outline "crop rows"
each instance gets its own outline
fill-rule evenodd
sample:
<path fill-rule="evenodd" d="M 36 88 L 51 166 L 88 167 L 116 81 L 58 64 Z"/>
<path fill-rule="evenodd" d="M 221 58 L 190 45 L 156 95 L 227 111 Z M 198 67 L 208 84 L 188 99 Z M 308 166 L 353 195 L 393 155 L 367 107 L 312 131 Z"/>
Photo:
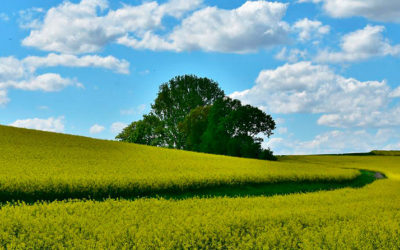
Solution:
<path fill-rule="evenodd" d="M 139 199 L 134 201 L 118 200 L 108 200 L 103 202 L 89 201 L 84 202 L 78 201 L 58 202 L 29 205 L 7 205 L 0 210 L 0 246 L 7 248 L 21 247 L 22 248 L 139 248 L 154 249 L 162 247 L 171 249 L 192 247 L 213 249 L 220 248 L 274 248 L 291 249 L 295 248 L 318 249 L 398 249 L 400 245 L 400 182 L 388 180 L 380 180 L 362 189 L 343 189 L 334 191 L 284 196 L 247 198 L 218 198 L 204 199 L 196 198 L 183 200 Z"/>
<path fill-rule="evenodd" d="M 346 182 L 360 177 L 360 169 L 382 172 L 388 178 L 376 181 L 361 188 L 343 188 L 338 190 L 276 196 L 220 197 L 176 199 L 153 198 L 92 200 L 71 199 L 60 201 L 38 201 L 32 204 L 19 201 L 3 203 L 0 207 L 0 248 L 11 249 L 49 249 L 57 248 L 92 249 L 171 249 L 194 248 L 219 249 L 259 249 L 263 248 L 286 249 L 300 248 L 309 249 L 400 249 L 400 165 L 398 156 L 282 156 L 278 162 L 270 162 L 217 156 L 89 139 L 0 126 L 0 193 L 5 201 L 16 200 L 22 197 L 34 197 L 37 201 L 52 197 L 72 197 L 80 192 L 86 196 L 107 198 L 111 192 L 120 195 L 124 192 L 159 192 L 192 191 L 206 186 L 267 183 L 333 182 L 338 181 Z"/>
<path fill-rule="evenodd" d="M 135 197 L 163 193 L 178 193 L 183 191 L 217 187 L 227 185 L 235 186 L 239 185 L 265 183 L 315 181 L 344 181 L 356 178 L 360 173 L 355 170 L 332 168 L 322 168 L 317 164 L 299 164 L 292 162 L 275 162 L 236 158 L 165 149 L 131 144 L 97 140 L 81 137 L 12 128 L 2 126 L 0 130 L 0 201 L 21 200 L 32 201 L 77 198 Z"/>

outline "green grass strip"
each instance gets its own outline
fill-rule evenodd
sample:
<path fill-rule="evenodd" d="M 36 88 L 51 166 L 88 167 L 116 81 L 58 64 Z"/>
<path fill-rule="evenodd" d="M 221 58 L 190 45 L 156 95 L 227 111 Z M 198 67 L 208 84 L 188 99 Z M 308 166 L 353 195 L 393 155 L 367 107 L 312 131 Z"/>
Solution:
<path fill-rule="evenodd" d="M 353 188 L 359 188 L 371 183 L 375 180 L 375 172 L 363 170 L 360 170 L 360 175 L 354 179 L 348 180 L 332 180 L 310 181 L 288 181 L 273 183 L 244 183 L 233 185 L 225 184 L 196 187 L 188 187 L 184 188 L 171 186 L 165 189 L 150 190 L 152 189 L 132 190 L 119 188 L 99 190 L 70 190 L 67 188 L 58 192 L 50 192 L 36 191 L 28 192 L 14 191 L 0 191 L 0 203 L 23 201 L 27 203 L 33 203 L 39 201 L 52 201 L 57 200 L 80 199 L 102 200 L 110 198 L 115 198 L 134 199 L 146 197 L 161 197 L 169 199 L 183 199 L 195 197 L 237 197 L 260 196 L 287 195 L 287 194 L 313 192 L 324 190 L 331 190 L 350 187 Z"/>

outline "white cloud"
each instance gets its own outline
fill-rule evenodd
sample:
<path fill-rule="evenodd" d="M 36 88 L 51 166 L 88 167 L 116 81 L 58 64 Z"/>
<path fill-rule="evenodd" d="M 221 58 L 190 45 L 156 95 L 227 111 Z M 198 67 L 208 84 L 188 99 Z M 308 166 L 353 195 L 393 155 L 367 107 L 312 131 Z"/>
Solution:
<path fill-rule="evenodd" d="M 320 52 L 315 59 L 316 61 L 321 62 L 348 62 L 365 60 L 371 57 L 378 56 L 386 56 L 390 55 L 393 56 L 400 55 L 400 44 L 395 45 L 391 45 L 388 40 L 383 37 L 382 32 L 386 29 L 382 26 L 374 26 L 368 25 L 364 28 L 350 33 L 343 36 L 340 46 L 342 51 L 338 52 L 331 52 L 327 50 Z"/>
<path fill-rule="evenodd" d="M 298 2 L 306 2 L 323 3 L 323 8 L 330 16 L 338 18 L 347 17 L 358 16 L 362 16 L 369 19 L 377 21 L 392 22 L 400 22 L 400 1 L 396 0 L 301 0 Z"/>
<path fill-rule="evenodd" d="M 217 52 L 252 52 L 262 48 L 266 48 L 287 42 L 288 25 L 280 19 L 286 14 L 287 5 L 277 2 L 255 1 L 248 1 L 237 9 L 229 10 L 225 10 L 214 7 L 208 7 L 195 12 L 189 17 L 183 20 L 181 25 L 175 29 L 169 37 L 169 40 L 173 41 L 174 46 L 177 51 L 190 50 L 219 51 Z"/>
<path fill-rule="evenodd" d="M 129 63 L 125 60 L 120 60 L 112 56 L 103 57 L 96 55 L 88 55 L 79 57 L 74 55 L 58 54 L 51 53 L 45 57 L 33 56 L 29 56 L 20 60 L 13 57 L 0 57 L 0 89 L 1 93 L 0 98 L 0 104 L 5 105 L 9 100 L 6 95 L 6 90 L 10 88 L 32 91 L 40 90 L 48 92 L 59 91 L 68 86 L 84 87 L 83 85 L 74 79 L 64 78 L 58 74 L 52 73 L 46 73 L 39 75 L 36 74 L 36 70 L 40 68 L 60 66 L 77 67 L 99 67 L 113 70 L 118 73 L 127 74 L 129 73 Z"/>
<path fill-rule="evenodd" d="M 5 22 L 9 21 L 9 16 L 5 13 L 0 13 L 0 21 L 4 21 Z"/>
<path fill-rule="evenodd" d="M 328 25 L 323 25 L 320 21 L 316 20 L 310 20 L 307 18 L 303 18 L 305 19 L 298 20 L 293 26 L 294 31 L 298 32 L 299 34 L 299 40 L 302 41 L 307 41 L 311 39 L 316 37 L 317 38 L 329 33 L 330 31 L 330 26 Z"/>
<path fill-rule="evenodd" d="M 11 126 L 25 128 L 40 130 L 54 132 L 64 132 L 64 118 L 62 115 L 61 117 L 55 118 L 51 117 L 47 119 L 33 118 L 31 119 L 17 120 L 9 125 Z"/>
<path fill-rule="evenodd" d="M 111 133 L 115 134 L 119 134 L 127 125 L 127 124 L 120 122 L 116 122 L 112 123 L 112 124 L 110 128 L 111 132 Z"/>
<path fill-rule="evenodd" d="M 13 57 L 0 57 L 0 83 L 8 80 L 12 80 L 19 79 L 23 77 L 27 74 L 29 73 L 22 63 L 17 59 Z"/>
<path fill-rule="evenodd" d="M 285 119 L 280 117 L 274 119 L 276 124 L 279 125 L 284 124 L 285 123 Z"/>
<path fill-rule="evenodd" d="M 89 55 L 78 57 L 74 55 L 66 54 L 57 54 L 51 53 L 46 56 L 47 57 L 29 56 L 23 59 L 23 63 L 29 67 L 34 69 L 42 67 L 66 66 L 71 67 L 94 67 L 110 69 L 118 73 L 127 74 L 129 73 L 129 62 L 125 60 L 120 60 L 112 56 L 103 57 L 96 55 Z"/>
<path fill-rule="evenodd" d="M 128 109 L 120 110 L 121 115 L 139 115 L 143 114 L 146 109 L 146 105 L 144 104 L 140 104 L 139 106 Z"/>
<path fill-rule="evenodd" d="M 9 98 L 7 96 L 7 91 L 5 90 L 0 89 L 0 106 L 3 106 L 9 102 Z"/>
<path fill-rule="evenodd" d="M 324 125 L 337 127 L 370 126 L 395 126 L 400 125 L 400 115 L 400 108 L 388 108 L 391 98 L 392 91 L 385 81 L 367 81 L 363 82 L 353 78 L 348 78 L 335 74 L 328 66 L 318 65 L 314 65 L 310 62 L 301 62 L 294 64 L 287 64 L 272 70 L 264 70 L 260 72 L 255 84 L 252 88 L 239 92 L 232 93 L 231 97 L 239 99 L 245 103 L 251 104 L 260 107 L 268 112 L 277 113 L 319 113 L 323 114 L 318 122 L 320 125 Z"/>
<path fill-rule="evenodd" d="M 292 138 L 284 138 L 280 137 L 276 138 L 272 138 L 264 143 L 263 144 L 264 147 L 269 147 L 273 150 L 275 154 L 330 154 L 341 153 L 364 152 L 368 152 L 375 149 L 386 149 L 390 144 L 390 140 L 397 136 L 397 131 L 389 129 L 380 129 L 375 132 L 369 132 L 365 130 L 335 130 L 323 133 L 316 136 L 311 140 L 305 141 L 296 140 Z"/>
<path fill-rule="evenodd" d="M 300 62 L 293 64 L 286 64 L 273 70 L 265 70 L 261 71 L 256 81 L 256 85 L 252 88 L 241 92 L 235 92 L 230 96 L 240 99 L 244 102 L 259 106 L 264 106 L 269 112 L 278 113 L 315 113 L 352 110 L 366 106 L 371 107 L 379 107 L 386 103 L 386 98 L 388 94 L 389 90 L 385 82 L 369 81 L 371 82 L 361 82 L 351 78 L 345 78 L 334 73 L 328 66 L 318 65 L 314 65 L 310 62 Z M 357 100 L 353 96 L 358 96 Z"/>
<path fill-rule="evenodd" d="M 81 84 L 75 80 L 64 78 L 57 74 L 51 73 L 47 73 L 40 75 L 35 75 L 30 68 L 25 65 L 24 62 L 17 59 L 13 57 L 0 57 L 0 90 L 4 91 L 9 88 L 13 88 L 34 91 L 32 90 L 54 91 L 58 91 L 67 86 L 73 85 L 77 86 L 81 86 Z"/>
<path fill-rule="evenodd" d="M 207 7 L 200 10 L 196 11 L 186 18 L 168 35 L 161 37 L 151 32 L 146 32 L 141 40 L 127 36 L 122 37 L 118 41 L 119 43 L 139 49 L 186 51 L 199 50 L 221 52 L 229 52 L 240 53 L 253 52 L 263 48 L 268 48 L 275 45 L 285 43 L 289 29 L 289 25 L 281 20 L 287 9 L 287 4 L 275 2 L 259 1 L 248 1 L 236 9 L 229 10 L 221 9 L 214 7 Z"/>
<path fill-rule="evenodd" d="M 307 55 L 307 51 L 305 50 L 294 49 L 290 49 L 290 51 L 289 52 L 285 46 L 279 53 L 275 55 L 275 58 L 279 60 L 291 62 L 292 63 L 297 62 L 297 61 L 306 59 Z"/>
<path fill-rule="evenodd" d="M 20 28 L 25 29 L 34 29 L 39 28 L 42 23 L 42 21 L 40 17 L 44 11 L 42 8 L 38 8 L 34 7 L 33 8 L 25 9 L 26 10 L 22 10 L 18 11 L 19 17 L 17 21 L 19 25 Z"/>
<path fill-rule="evenodd" d="M 400 87 L 398 87 L 390 93 L 390 97 L 396 98 L 394 97 L 400 97 Z"/>
<path fill-rule="evenodd" d="M 389 144 L 382 148 L 384 150 L 398 150 L 396 151 L 400 150 L 400 142 L 397 143 Z"/>
<path fill-rule="evenodd" d="M 83 0 L 79 3 L 73 3 L 66 1 L 59 5 L 48 10 L 45 15 L 42 24 L 41 22 L 38 26 L 36 22 L 28 37 L 22 41 L 22 45 L 35 47 L 44 50 L 75 54 L 80 53 L 94 52 L 99 50 L 109 43 L 114 41 L 118 38 L 131 34 L 141 37 L 145 31 L 153 30 L 162 28 L 162 21 L 163 17 L 168 16 L 181 17 L 186 12 L 195 9 L 201 4 L 202 0 L 192 0 L 188 1 L 178 0 L 172 0 L 160 5 L 156 1 L 142 3 L 141 5 L 133 6 L 125 4 L 121 8 L 114 10 L 109 10 L 107 0 Z"/>
<path fill-rule="evenodd" d="M 49 73 L 44 74 L 40 75 L 27 80 L 17 81 L 9 81 L 4 83 L 5 88 L 12 87 L 16 89 L 27 90 L 31 91 L 40 90 L 47 92 L 52 92 L 59 91 L 68 86 L 74 85 L 78 87 L 83 87 L 80 83 L 74 80 L 66 78 L 62 78 L 59 74 Z M 0 85 L 1 88 L 1 82 Z"/>
<path fill-rule="evenodd" d="M 373 110 L 366 109 L 354 110 L 356 111 L 345 113 L 325 114 L 320 117 L 317 122 L 319 125 L 323 125 L 333 127 L 355 127 L 353 126 L 362 127 L 377 127 L 400 126 L 400 106 L 396 106 L 396 107 L 388 109 L 371 109 Z"/>
<path fill-rule="evenodd" d="M 102 132 L 103 130 L 104 132 L 105 127 L 97 124 L 94 124 L 89 130 L 90 134 L 97 134 Z"/>
<path fill-rule="evenodd" d="M 159 12 L 165 15 L 169 15 L 178 18 L 182 17 L 185 13 L 191 10 L 193 10 L 201 6 L 203 2 L 203 0 L 189 0 L 191 1 L 185 0 L 171 0 L 159 6 L 159 8 L 158 12 Z"/>
<path fill-rule="evenodd" d="M 283 134 L 287 133 L 288 129 L 285 127 L 279 127 L 278 126 L 277 131 L 279 134 Z"/>
<path fill-rule="evenodd" d="M 69 86 L 73 86 L 82 87 L 83 85 L 76 80 L 62 77 L 58 74 L 51 73 L 47 73 L 39 75 L 36 75 L 33 68 L 27 66 L 24 62 L 13 57 L 0 57 L 0 102 L 3 106 L 5 104 L 10 100 L 7 96 L 7 90 L 11 88 L 23 90 L 33 91 L 40 90 L 48 92 L 58 91 L 65 87 Z"/>

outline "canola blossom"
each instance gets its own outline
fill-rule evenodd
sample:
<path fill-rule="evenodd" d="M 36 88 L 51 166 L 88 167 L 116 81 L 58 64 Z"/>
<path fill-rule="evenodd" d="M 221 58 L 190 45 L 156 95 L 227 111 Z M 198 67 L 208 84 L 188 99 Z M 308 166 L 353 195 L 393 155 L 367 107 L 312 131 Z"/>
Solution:
<path fill-rule="evenodd" d="M 311 181 L 350 180 L 356 178 L 360 174 L 358 170 L 331 168 L 322 168 L 317 164 L 303 164 L 265 161 L 222 156 L 167 149 L 112 141 L 98 140 L 82 137 L 0 126 L 0 201 L 21 200 L 46 200 L 76 198 L 91 198 L 124 197 L 129 196 L 133 197 L 167 192 L 178 193 L 183 190 L 213 187 L 221 185 L 237 185 L 251 183 L 273 183 L 285 181 Z"/>
<path fill-rule="evenodd" d="M 178 249 L 186 248 L 235 249 L 399 249 L 400 241 L 400 157 L 380 155 L 352 156 L 283 156 L 276 162 L 271 162 L 227 157 L 164 149 L 50 133 L 4 127 L 0 127 L 0 189 L 2 195 L 37 195 L 38 202 L 10 201 L 0 205 L 0 248 L 12 249 L 74 248 L 79 249 Z M 39 199 L 55 193 L 69 195 L 84 190 L 104 195 L 110 192 L 130 191 L 135 192 L 168 190 L 176 192 L 181 189 L 212 186 L 216 184 L 255 183 L 290 181 L 294 182 L 352 180 L 360 175 L 359 169 L 382 172 L 388 178 L 377 180 L 360 188 L 343 188 L 335 190 L 272 196 L 224 197 L 193 197 L 185 199 L 148 198 L 126 199 L 107 199 L 100 201 L 89 199 L 70 199 L 50 202 Z"/>

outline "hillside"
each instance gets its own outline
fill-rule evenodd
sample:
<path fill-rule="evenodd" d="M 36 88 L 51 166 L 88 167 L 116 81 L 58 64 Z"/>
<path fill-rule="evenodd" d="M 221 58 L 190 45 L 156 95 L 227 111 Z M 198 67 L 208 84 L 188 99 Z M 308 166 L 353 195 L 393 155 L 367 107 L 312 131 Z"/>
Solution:
<path fill-rule="evenodd" d="M 400 170 L 399 157 L 382 155 L 308 156 L 281 156 L 277 162 L 262 161 L 188 152 L 23 129 L 0 126 L 0 196 L 3 202 L 0 207 L 0 248 L 11 249 L 17 248 L 42 249 L 56 248 L 97 249 L 133 248 L 146 249 L 224 248 L 239 249 L 277 248 L 282 249 L 399 249 L 400 243 L 398 235 L 400 231 Z M 388 179 L 375 180 L 369 171 L 365 170 L 384 172 Z M 66 199 L 59 202 L 53 199 Z M 198 191 L 212 190 L 204 193 Z"/>
<path fill-rule="evenodd" d="M 352 180 L 361 175 L 359 171 L 346 169 L 332 168 L 322 168 L 318 165 L 312 164 L 306 165 L 283 161 L 274 162 L 198 153 L 139 145 L 112 141 L 99 140 L 83 137 L 17 128 L 4 126 L 0 126 L 0 190 L 0 196 L 2 201 L 17 199 L 26 200 L 84 198 L 131 197 L 162 194 L 178 194 L 184 191 L 189 191 L 219 186 L 233 186 L 251 184 L 263 184 L 283 182 L 339 182 Z"/>

